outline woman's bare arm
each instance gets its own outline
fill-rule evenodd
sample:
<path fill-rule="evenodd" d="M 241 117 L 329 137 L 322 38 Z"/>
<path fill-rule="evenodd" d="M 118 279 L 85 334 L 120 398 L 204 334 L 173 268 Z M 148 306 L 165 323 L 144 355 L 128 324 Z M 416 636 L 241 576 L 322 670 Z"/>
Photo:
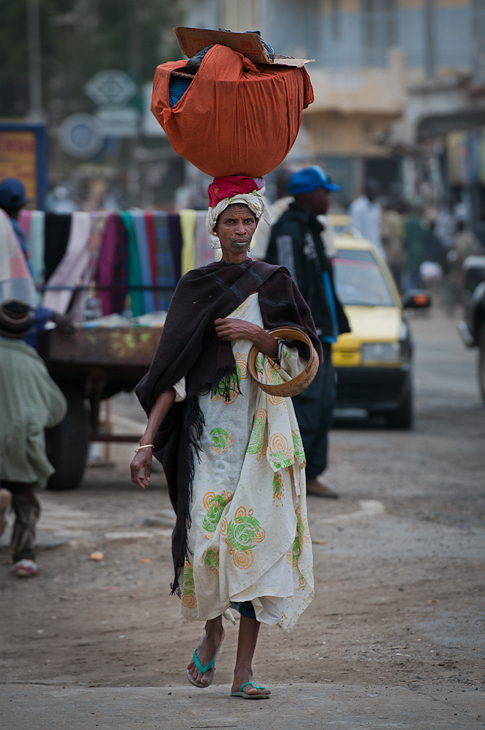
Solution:
<path fill-rule="evenodd" d="M 157 399 L 151 411 L 145 432 L 140 441 L 140 447 L 149 444 L 153 444 L 153 440 L 162 422 L 170 410 L 175 400 L 175 391 L 172 387 L 171 389 L 162 393 Z M 132 482 L 139 485 L 143 489 L 147 487 L 150 482 L 152 461 L 152 447 L 147 447 L 136 452 L 130 465 Z M 140 475 L 144 469 L 144 476 Z"/>

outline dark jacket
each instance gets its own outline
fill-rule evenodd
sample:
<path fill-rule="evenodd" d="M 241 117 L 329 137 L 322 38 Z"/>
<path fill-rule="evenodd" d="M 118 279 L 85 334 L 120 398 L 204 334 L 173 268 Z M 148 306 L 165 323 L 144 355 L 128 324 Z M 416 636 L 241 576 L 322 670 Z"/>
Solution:
<path fill-rule="evenodd" d="M 289 269 L 312 313 L 318 333 L 323 338 L 331 338 L 350 331 L 349 323 L 336 293 L 334 285 L 332 264 L 325 251 L 321 237 L 324 227 L 317 219 L 294 201 L 273 226 L 265 260 L 269 263 L 283 265 Z M 330 288 L 333 295 L 334 307 L 334 317 L 332 317 L 332 307 L 327 296 L 326 286 Z M 334 320 L 336 319 L 339 332 L 335 332 Z"/>

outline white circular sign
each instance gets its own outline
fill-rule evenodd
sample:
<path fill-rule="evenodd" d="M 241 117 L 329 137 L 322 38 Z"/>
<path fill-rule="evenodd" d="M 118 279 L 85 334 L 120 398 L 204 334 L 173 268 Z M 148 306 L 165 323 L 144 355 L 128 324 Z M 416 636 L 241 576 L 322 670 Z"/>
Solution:
<path fill-rule="evenodd" d="M 70 116 L 65 119 L 60 126 L 58 132 L 58 140 L 61 147 L 65 153 L 74 158 L 83 160 L 91 158 L 97 154 L 103 146 L 104 138 L 99 121 L 93 115 L 82 113 L 78 113 Z"/>

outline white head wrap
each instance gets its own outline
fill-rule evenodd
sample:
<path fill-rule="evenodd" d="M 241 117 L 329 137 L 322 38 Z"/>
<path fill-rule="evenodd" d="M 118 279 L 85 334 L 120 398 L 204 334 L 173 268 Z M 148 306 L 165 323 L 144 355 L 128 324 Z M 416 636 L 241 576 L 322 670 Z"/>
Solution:
<path fill-rule="evenodd" d="M 258 221 L 261 217 L 269 226 L 272 222 L 272 216 L 267 202 L 264 196 L 265 190 L 265 186 L 260 189 L 247 193 L 238 193 L 233 196 L 223 199 L 213 207 L 208 207 L 207 220 L 207 228 L 210 235 L 212 248 L 217 249 L 221 248 L 219 238 L 215 232 L 215 227 L 219 216 L 227 207 L 233 204 L 242 204 L 247 205 L 254 214 Z"/>

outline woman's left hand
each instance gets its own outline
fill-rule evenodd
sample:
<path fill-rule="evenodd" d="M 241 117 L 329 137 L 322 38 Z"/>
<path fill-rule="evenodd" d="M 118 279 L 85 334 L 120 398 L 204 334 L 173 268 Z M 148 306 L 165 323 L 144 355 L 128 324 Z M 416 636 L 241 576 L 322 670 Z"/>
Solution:
<path fill-rule="evenodd" d="M 215 320 L 215 327 L 217 335 L 222 339 L 227 341 L 244 340 L 248 340 L 254 343 L 262 353 L 276 359 L 278 351 L 278 342 L 262 328 L 260 326 L 244 320 L 229 318 L 220 318 Z"/>
<path fill-rule="evenodd" d="M 254 342 L 263 331 L 259 326 L 241 319 L 229 318 L 220 318 L 215 320 L 215 327 L 217 335 L 222 339 L 228 341 L 243 340 L 247 340 Z"/>

